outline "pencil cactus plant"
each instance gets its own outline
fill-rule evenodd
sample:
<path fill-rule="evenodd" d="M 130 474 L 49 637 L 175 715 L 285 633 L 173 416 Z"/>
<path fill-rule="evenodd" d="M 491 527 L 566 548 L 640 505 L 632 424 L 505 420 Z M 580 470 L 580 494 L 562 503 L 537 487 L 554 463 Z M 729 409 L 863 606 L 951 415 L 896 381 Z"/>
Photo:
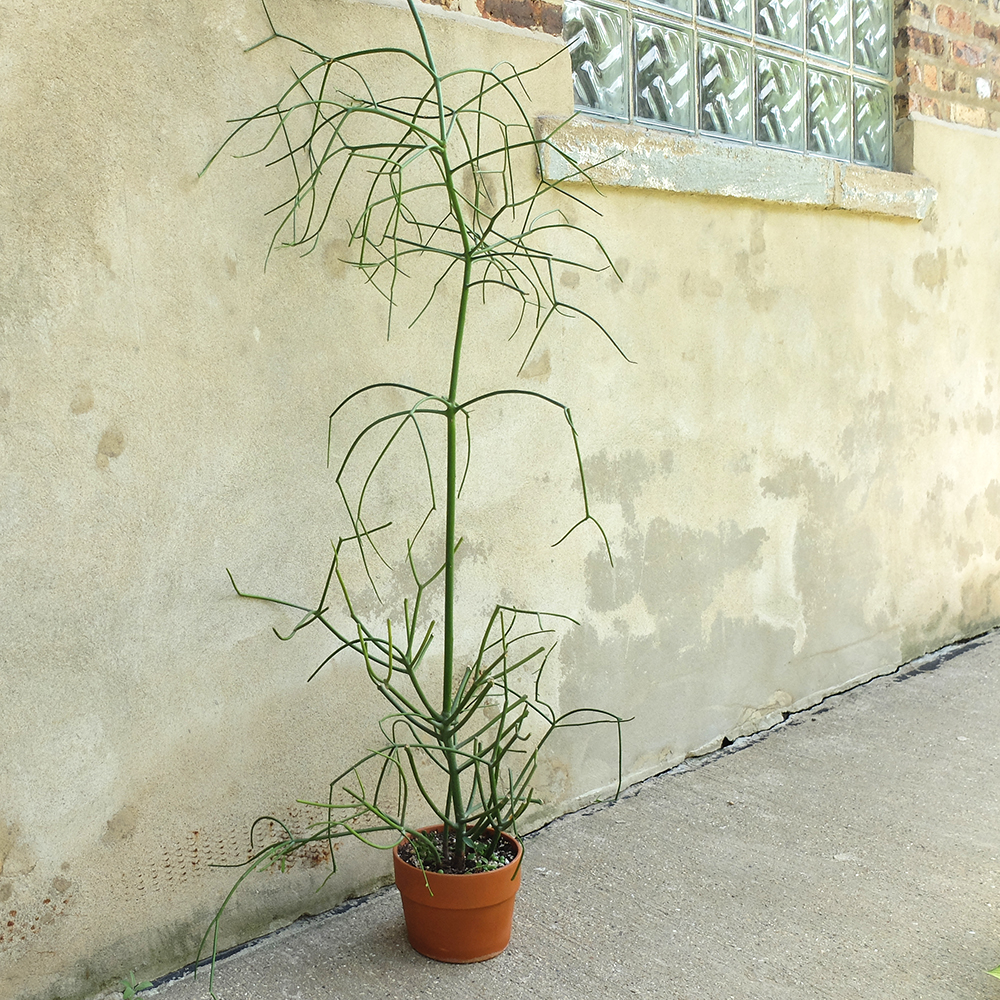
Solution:
<path fill-rule="evenodd" d="M 505 399 L 556 409 L 562 414 L 582 493 L 581 507 L 561 540 L 583 525 L 592 525 L 606 548 L 607 540 L 591 512 L 576 429 L 568 405 L 537 391 L 502 386 L 464 398 L 461 377 L 467 330 L 488 318 L 494 297 L 514 298 L 518 318 L 509 334 L 527 328 L 526 361 L 554 317 L 578 316 L 618 349 L 609 332 L 594 318 L 559 295 L 558 272 L 565 265 L 591 272 L 614 267 L 597 238 L 562 215 L 554 196 L 580 200 L 544 178 L 540 165 L 546 146 L 561 155 L 550 136 L 536 134 L 526 106 L 526 86 L 533 71 L 510 67 L 440 71 L 414 0 L 407 0 L 417 42 L 413 49 L 379 46 L 330 57 L 272 28 L 266 43 L 286 42 L 298 48 L 307 62 L 275 103 L 237 122 L 219 152 L 250 131 L 264 130 L 256 151 L 287 171 L 288 193 L 272 211 L 279 217 L 271 247 L 314 249 L 342 201 L 348 206 L 359 181 L 364 192 L 349 229 L 355 264 L 386 302 L 390 332 L 409 264 L 419 259 L 436 265 L 416 318 L 442 299 L 452 313 L 452 335 L 440 385 L 418 386 L 390 380 L 366 385 L 348 394 L 329 416 L 328 455 L 343 502 L 345 532 L 335 544 L 324 584 L 316 602 L 288 600 L 249 593 L 230 578 L 239 595 L 288 607 L 302 615 L 282 640 L 315 626 L 329 631 L 333 649 L 311 676 L 336 659 L 358 663 L 388 704 L 379 745 L 340 771 L 318 805 L 326 818 L 305 832 L 288 829 L 254 854 L 203 939 L 215 950 L 224 906 L 249 873 L 282 861 L 311 844 L 348 836 L 385 848 L 408 836 L 426 866 L 460 874 L 489 856 L 537 798 L 532 784 L 541 751 L 552 734 L 567 727 L 605 723 L 617 727 L 621 783 L 621 718 L 606 710 L 578 708 L 559 713 L 545 700 L 540 682 L 553 642 L 553 627 L 566 616 L 499 603 L 485 616 L 477 649 L 458 648 L 456 572 L 463 481 L 469 472 L 471 411 Z M 427 499 L 400 554 L 386 552 L 387 525 L 371 507 L 377 477 L 393 473 L 393 461 L 403 447 L 417 450 L 421 479 L 406 489 Z M 348 562 L 378 595 L 377 567 L 402 567 L 410 582 L 402 603 L 375 619 L 361 612 Z M 363 401 L 382 396 L 406 400 L 365 420 L 336 459 L 332 442 Z M 412 826 L 410 800 L 416 794 L 444 827 L 445 836 L 437 842 Z M 381 93 L 391 59 L 418 85 L 408 94 Z M 523 167 L 528 157 L 536 164 L 533 178 Z M 579 245 L 579 255 L 558 248 Z"/>

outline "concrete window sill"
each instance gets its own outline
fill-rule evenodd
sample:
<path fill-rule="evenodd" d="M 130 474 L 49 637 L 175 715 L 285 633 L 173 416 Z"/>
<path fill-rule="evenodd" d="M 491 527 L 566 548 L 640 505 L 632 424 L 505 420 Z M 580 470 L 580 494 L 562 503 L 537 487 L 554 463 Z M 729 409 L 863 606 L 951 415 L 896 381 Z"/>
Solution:
<path fill-rule="evenodd" d="M 581 115 L 567 122 L 555 117 L 541 117 L 536 121 L 540 135 L 556 132 L 553 143 L 581 166 L 588 167 L 591 178 L 600 186 L 629 187 L 818 207 L 917 220 L 923 219 L 936 198 L 936 191 L 925 178 L 774 149 L 736 145 L 642 127 L 599 120 Z M 573 168 L 552 149 L 545 149 L 543 163 L 544 176 L 552 180 L 572 180 Z"/>

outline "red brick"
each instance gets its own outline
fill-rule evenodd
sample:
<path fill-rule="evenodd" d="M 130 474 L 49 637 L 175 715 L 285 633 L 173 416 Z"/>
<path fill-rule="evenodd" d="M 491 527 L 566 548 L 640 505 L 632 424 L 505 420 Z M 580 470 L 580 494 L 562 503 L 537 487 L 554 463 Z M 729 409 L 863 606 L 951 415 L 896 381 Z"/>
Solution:
<path fill-rule="evenodd" d="M 931 90 L 938 90 L 938 67 L 933 65 L 927 65 L 923 67 L 923 81 L 925 86 Z"/>
<path fill-rule="evenodd" d="M 934 11 L 934 17 L 938 24 L 961 35 L 972 35 L 972 16 L 964 10 L 958 10 L 945 4 L 938 4 Z"/>
<path fill-rule="evenodd" d="M 921 99 L 921 110 L 923 114 L 944 121 L 950 120 L 949 111 L 949 105 L 945 102 L 941 102 L 935 99 L 926 97 Z"/>
<path fill-rule="evenodd" d="M 521 27 L 538 27 L 549 34 L 560 35 L 562 31 L 562 7 L 544 0 L 477 0 L 477 6 L 484 17 Z"/>
<path fill-rule="evenodd" d="M 986 40 L 995 45 L 1000 44 L 1000 28 L 978 20 L 975 25 L 974 32 L 975 36 Z"/>
<path fill-rule="evenodd" d="M 941 81 L 940 90 L 946 92 L 952 92 L 956 90 L 956 71 L 952 69 L 942 69 L 941 74 Z"/>
<path fill-rule="evenodd" d="M 899 43 L 912 49 L 929 55 L 940 56 L 944 55 L 945 49 L 944 36 L 924 31 L 908 26 L 901 30 L 899 34 Z"/>
<path fill-rule="evenodd" d="M 972 107 L 965 105 L 955 105 L 953 109 L 954 116 L 953 120 L 958 123 L 967 125 L 977 128 L 985 128 L 989 127 L 989 114 L 984 108 Z"/>
<path fill-rule="evenodd" d="M 984 65 L 986 61 L 986 55 L 982 47 L 963 42 L 951 42 L 951 58 L 954 62 L 971 67 L 975 67 Z"/>
<path fill-rule="evenodd" d="M 948 29 L 961 34 L 971 34 L 972 30 L 971 15 L 963 11 L 957 11 L 953 8 L 944 4 L 939 4 L 935 10 L 935 19 L 937 23 Z"/>

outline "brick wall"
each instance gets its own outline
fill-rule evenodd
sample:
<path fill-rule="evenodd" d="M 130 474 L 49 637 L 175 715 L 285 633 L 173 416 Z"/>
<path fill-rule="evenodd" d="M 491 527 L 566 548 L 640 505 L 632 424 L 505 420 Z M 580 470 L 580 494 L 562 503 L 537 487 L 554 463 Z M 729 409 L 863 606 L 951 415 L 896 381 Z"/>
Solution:
<path fill-rule="evenodd" d="M 426 0 L 424 1 L 468 14 L 478 14 L 485 18 L 558 36 L 562 34 L 562 2 L 555 3 L 544 0 Z"/>
<path fill-rule="evenodd" d="M 945 121 L 996 131 L 1000 130 L 1000 0 L 949 0 L 945 3 L 923 0 L 903 0 L 895 6 L 896 28 L 897 118 L 904 118 L 914 112 Z"/>

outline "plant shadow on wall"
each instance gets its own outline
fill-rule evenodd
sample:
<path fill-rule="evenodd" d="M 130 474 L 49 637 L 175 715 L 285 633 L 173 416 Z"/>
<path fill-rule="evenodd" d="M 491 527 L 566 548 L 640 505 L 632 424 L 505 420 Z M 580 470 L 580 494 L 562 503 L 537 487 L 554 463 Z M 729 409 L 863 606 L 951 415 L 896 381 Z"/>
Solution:
<path fill-rule="evenodd" d="M 323 821 L 300 833 L 279 822 L 281 837 L 255 851 L 207 930 L 198 957 L 210 946 L 213 974 L 225 908 L 246 878 L 318 842 L 350 837 L 393 852 L 411 942 L 420 952 L 447 961 L 475 961 L 502 952 L 510 935 L 510 914 L 497 918 L 497 898 L 510 912 L 520 873 L 519 819 L 537 799 L 532 784 L 541 752 L 556 731 L 605 723 L 617 728 L 619 789 L 621 774 L 621 717 L 602 709 L 555 710 L 541 683 L 556 629 L 573 621 L 561 614 L 498 603 L 482 620 L 479 644 L 462 650 L 465 625 L 457 621 L 458 514 L 473 450 L 473 413 L 505 401 L 552 409 L 563 418 L 582 493 L 582 510 L 557 545 L 576 529 L 591 525 L 607 550 L 607 538 L 591 514 L 576 429 L 568 406 L 539 392 L 501 386 L 463 399 L 459 378 L 466 332 L 489 324 L 494 297 L 515 301 L 510 337 L 526 329 L 525 362 L 554 317 L 579 317 L 622 353 L 608 331 L 585 311 L 562 300 L 557 290 L 560 269 L 569 266 L 593 272 L 614 268 L 598 238 L 560 214 L 554 195 L 585 204 L 541 176 L 541 152 L 552 139 L 535 135 L 526 107 L 526 72 L 507 66 L 439 72 L 414 0 L 407 0 L 419 44 L 414 51 L 384 46 L 329 57 L 273 28 L 266 41 L 297 45 L 306 64 L 275 104 L 240 120 L 216 155 L 249 130 L 264 130 L 252 155 L 265 154 L 290 177 L 289 196 L 273 209 L 279 220 L 271 246 L 313 251 L 338 202 L 360 204 L 350 228 L 355 264 L 386 302 L 390 332 L 403 278 L 425 282 L 411 325 L 447 307 L 451 332 L 442 353 L 442 387 L 425 388 L 391 380 L 369 384 L 348 395 L 330 415 L 327 452 L 346 517 L 319 598 L 314 604 L 247 593 L 229 576 L 238 595 L 287 607 L 302 614 L 282 640 L 314 625 L 329 631 L 333 649 L 309 678 L 336 659 L 362 668 L 390 708 L 380 723 L 381 743 L 333 778 L 325 801 L 304 803 L 322 809 Z M 487 887 L 485 939 L 471 943 L 460 940 L 476 921 L 468 908 L 448 918 L 451 896 L 483 882 Z M 411 93 L 384 95 L 377 90 L 393 60 L 401 78 L 417 80 Z M 410 522 L 383 513 L 400 492 L 415 505 Z M 431 913 L 444 928 L 444 943 L 422 937 Z M 407 818 L 415 812 L 437 816 L 437 827 L 415 828 Z M 344 426 L 352 427 L 340 458 L 330 461 Z"/>

